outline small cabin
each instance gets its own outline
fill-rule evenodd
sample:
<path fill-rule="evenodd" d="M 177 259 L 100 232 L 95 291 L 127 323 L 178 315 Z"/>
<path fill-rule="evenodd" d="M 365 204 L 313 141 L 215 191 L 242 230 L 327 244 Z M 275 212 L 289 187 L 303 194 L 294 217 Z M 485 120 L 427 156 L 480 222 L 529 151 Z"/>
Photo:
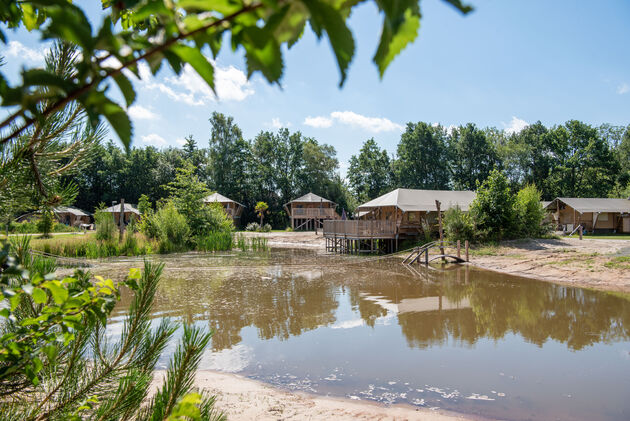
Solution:
<path fill-rule="evenodd" d="M 239 222 L 245 206 L 241 204 L 218 193 L 214 193 L 204 198 L 204 203 L 208 204 L 213 203 L 220 203 L 227 215 L 231 217 L 235 225 Z"/>
<path fill-rule="evenodd" d="M 291 228 L 295 230 L 315 230 L 323 227 L 323 221 L 328 220 L 336 220 L 341 218 L 336 211 L 336 203 L 313 193 L 308 193 L 285 204 L 284 207 L 291 221 Z"/>
<path fill-rule="evenodd" d="M 76 227 L 83 225 L 91 224 L 92 220 L 91 214 L 88 213 L 76 207 L 66 207 L 60 206 L 52 209 L 54 217 L 58 222 L 69 226 Z M 34 211 L 20 216 L 16 220 L 16 222 L 32 221 L 41 217 L 41 211 Z"/>
<path fill-rule="evenodd" d="M 130 204 L 124 202 L 123 209 L 123 222 L 126 226 L 131 221 L 132 215 L 137 222 L 140 218 L 141 214 L 137 208 Z M 121 209 L 121 204 L 116 204 L 114 205 L 102 210 L 104 212 L 111 213 L 113 214 L 116 225 L 120 225 Z"/>
<path fill-rule="evenodd" d="M 83 225 L 87 225 L 91 224 L 91 215 L 83 210 L 73 207 L 57 207 L 52 210 L 59 222 L 73 227 L 78 227 Z"/>
<path fill-rule="evenodd" d="M 557 198 L 546 206 L 546 210 L 550 213 L 552 223 L 556 229 L 566 232 L 572 232 L 581 225 L 584 231 L 597 232 L 630 233 L 630 199 L 600 198 Z"/>

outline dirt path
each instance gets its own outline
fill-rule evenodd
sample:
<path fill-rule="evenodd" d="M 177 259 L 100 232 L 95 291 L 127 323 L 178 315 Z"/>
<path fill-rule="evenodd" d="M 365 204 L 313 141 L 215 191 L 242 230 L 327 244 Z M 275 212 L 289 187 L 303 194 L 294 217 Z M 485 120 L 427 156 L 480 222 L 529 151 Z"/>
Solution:
<path fill-rule="evenodd" d="M 345 399 L 340 399 L 289 392 L 277 389 L 260 382 L 248 379 L 237 375 L 203 370 L 197 372 L 195 383 L 197 387 L 204 389 L 217 396 L 216 408 L 224 412 L 229 421 L 270 420 L 305 420 L 316 421 L 375 420 L 384 421 L 403 420 L 448 421 L 465 420 L 472 419 L 456 414 L 400 405 L 385 406 L 371 402 Z M 154 388 L 162 383 L 163 371 L 155 371 Z"/>
<path fill-rule="evenodd" d="M 506 273 L 574 286 L 626 292 L 630 292 L 630 240 L 583 239 L 564 238 L 562 239 L 507 241 L 498 246 L 476 248 L 472 250 L 470 259 L 472 264 L 478 267 Z"/>

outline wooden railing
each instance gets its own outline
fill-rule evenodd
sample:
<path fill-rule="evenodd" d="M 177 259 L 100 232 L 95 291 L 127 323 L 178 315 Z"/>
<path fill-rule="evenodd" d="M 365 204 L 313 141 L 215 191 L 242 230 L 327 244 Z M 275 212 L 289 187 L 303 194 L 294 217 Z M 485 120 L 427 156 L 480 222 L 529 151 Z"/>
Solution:
<path fill-rule="evenodd" d="M 323 232 L 325 237 L 338 237 L 359 238 L 386 238 L 395 236 L 396 232 L 396 225 L 395 221 L 374 220 L 333 220 L 329 221 L 324 221 Z"/>
<path fill-rule="evenodd" d="M 297 218 L 304 217 L 302 218 L 320 217 L 324 217 L 335 218 L 337 215 L 334 208 L 292 208 L 292 217 Z"/>

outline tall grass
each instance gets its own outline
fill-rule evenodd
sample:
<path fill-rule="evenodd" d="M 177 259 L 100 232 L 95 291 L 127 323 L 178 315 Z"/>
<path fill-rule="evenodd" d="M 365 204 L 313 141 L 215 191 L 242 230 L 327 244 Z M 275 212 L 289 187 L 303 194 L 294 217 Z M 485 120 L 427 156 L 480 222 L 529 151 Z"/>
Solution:
<path fill-rule="evenodd" d="M 266 237 L 245 237 L 242 233 L 235 236 L 236 247 L 242 251 L 246 251 L 250 250 L 255 251 L 265 251 L 269 250 L 268 241 Z"/>
<path fill-rule="evenodd" d="M 150 254 L 159 248 L 156 242 L 148 240 L 143 236 L 138 234 L 128 233 L 123 242 L 119 243 L 114 239 L 107 241 L 98 240 L 92 236 L 86 237 L 78 237 L 48 240 L 41 240 L 37 239 L 32 241 L 31 247 L 36 250 L 55 255 L 66 257 L 75 257 L 98 258 L 117 256 L 136 256 Z"/>
<path fill-rule="evenodd" d="M 204 236 L 198 236 L 195 241 L 197 250 L 204 251 L 224 251 L 233 249 L 234 239 L 231 232 L 221 231 L 217 232 L 211 232 Z"/>

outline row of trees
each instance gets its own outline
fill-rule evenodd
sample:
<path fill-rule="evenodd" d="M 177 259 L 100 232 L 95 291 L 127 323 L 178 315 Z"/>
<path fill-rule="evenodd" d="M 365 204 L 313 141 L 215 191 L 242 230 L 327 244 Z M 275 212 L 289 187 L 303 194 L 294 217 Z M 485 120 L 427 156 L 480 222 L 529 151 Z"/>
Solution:
<path fill-rule="evenodd" d="M 194 167 L 194 175 L 208 187 L 246 206 L 244 220 L 257 220 L 255 208 L 258 201 L 265 201 L 269 206 L 268 221 L 274 225 L 283 227 L 286 222 L 283 205 L 293 199 L 310 191 L 333 200 L 347 210 L 355 205 L 353 197 L 338 172 L 339 166 L 334 147 L 304 136 L 299 132 L 292 133 L 285 128 L 276 132 L 261 132 L 252 140 L 245 140 L 240 129 L 231 117 L 216 112 L 210 117 L 211 131 L 207 147 L 200 146 L 192 136 L 187 137 L 182 148 L 169 147 L 161 150 L 154 147 L 134 148 L 127 154 L 111 142 L 97 146 L 95 155 L 100 157 L 65 180 L 78 186 L 79 190 L 75 203 L 80 208 L 91 210 L 101 202 L 109 203 L 122 198 L 135 204 L 144 193 L 152 203 L 169 196 L 168 183 L 175 178 L 178 169 L 188 166 Z"/>
<path fill-rule="evenodd" d="M 335 148 L 300 133 L 282 129 L 277 132 L 262 131 L 251 140 L 246 140 L 233 118 L 216 112 L 210 118 L 211 130 L 207 146 L 203 147 L 190 135 L 181 148 L 170 147 L 160 150 L 154 147 L 136 148 L 126 153 L 111 143 L 95 145 L 97 159 L 65 180 L 78 185 L 77 207 L 92 210 L 101 202 L 109 203 L 122 197 L 133 204 L 144 193 L 153 203 L 168 196 L 167 186 L 180 168 L 191 165 L 196 176 L 211 189 L 246 205 L 244 221 L 256 220 L 255 205 L 261 200 L 269 204 L 269 222 L 276 227 L 284 227 L 286 220 L 283 204 L 310 191 L 330 199 L 350 211 L 359 203 L 369 200 L 398 187 L 428 189 L 460 189 L 475 190 L 495 169 L 503 172 L 515 191 L 527 185 L 535 185 L 547 201 L 558 196 L 581 197 L 622 197 L 630 194 L 630 128 L 605 125 L 594 127 L 580 121 L 570 121 L 563 125 L 548 128 L 538 122 L 517 133 L 510 134 L 493 128 L 481 129 L 472 124 L 449 129 L 422 122 L 409 123 L 399 142 L 396 155 L 392 157 L 372 139 L 367 140 L 357 155 L 352 156 L 346 180 L 341 178 Z"/>
<path fill-rule="evenodd" d="M 516 190 L 528 184 L 536 185 L 545 201 L 558 197 L 621 197 L 630 195 L 630 127 L 612 126 L 607 123 L 596 128 L 580 121 L 571 120 L 562 125 L 547 127 L 538 121 L 515 134 L 493 128 L 480 129 L 472 123 L 451 129 L 422 122 L 408 124 L 398 144 L 396 156 L 390 156 L 372 139 L 366 140 L 358 155 L 351 157 L 348 175 L 349 186 L 360 202 L 376 197 L 396 187 L 427 189 L 453 189 L 476 190 L 478 185 L 487 179 L 493 169 L 501 170 L 507 177 L 512 188 Z"/>

